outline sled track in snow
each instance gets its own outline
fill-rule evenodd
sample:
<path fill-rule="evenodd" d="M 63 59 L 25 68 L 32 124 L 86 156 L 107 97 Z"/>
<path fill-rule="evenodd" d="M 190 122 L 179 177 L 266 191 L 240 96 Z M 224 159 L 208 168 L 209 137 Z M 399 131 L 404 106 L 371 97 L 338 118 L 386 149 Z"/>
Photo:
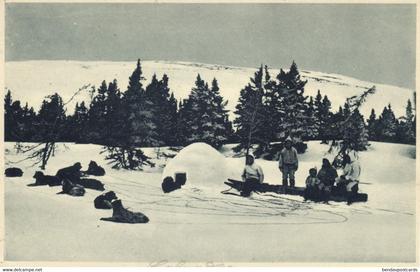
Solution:
<path fill-rule="evenodd" d="M 328 210 L 320 209 L 314 209 L 310 204 L 278 196 L 265 196 L 265 195 L 248 198 L 236 198 L 226 195 L 214 196 L 216 195 L 207 195 L 202 191 L 184 190 L 182 195 L 174 193 L 164 194 L 161 190 L 160 186 L 156 186 L 125 179 L 118 178 L 119 182 L 114 182 L 108 186 L 113 190 L 123 199 L 123 203 L 127 203 L 127 207 L 139 208 L 143 211 L 151 210 L 159 212 L 168 213 L 175 217 L 176 214 L 186 214 L 191 215 L 193 220 L 194 215 L 205 215 L 211 217 L 215 216 L 228 217 L 227 224 L 247 224 L 251 225 L 266 224 L 325 224 L 342 223 L 348 220 L 346 216 Z M 161 223 L 176 224 L 170 221 L 158 222 Z M 255 220 L 243 220 L 252 216 Z M 212 224 L 218 224 L 223 222 L 217 221 Z M 194 221 L 190 224 L 198 224 L 198 222 Z M 189 222 L 181 222 L 185 225 Z M 143 201 L 140 199 L 148 199 Z"/>

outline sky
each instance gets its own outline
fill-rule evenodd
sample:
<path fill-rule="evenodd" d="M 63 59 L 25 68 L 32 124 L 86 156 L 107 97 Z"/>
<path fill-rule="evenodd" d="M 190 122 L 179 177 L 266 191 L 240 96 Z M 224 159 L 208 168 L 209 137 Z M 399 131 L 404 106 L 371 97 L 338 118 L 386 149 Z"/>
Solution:
<path fill-rule="evenodd" d="M 414 4 L 397 5 L 363 4 L 174 4 L 122 4 L 14 3 L 6 3 L 6 24 L 5 47 L 6 61 L 44 60 L 131 61 L 138 59 L 198 62 L 204 63 L 250 67 L 257 67 L 264 63 L 273 68 L 288 68 L 294 59 L 300 69 L 342 74 L 364 80 L 415 89 L 415 58 L 416 10 Z"/>

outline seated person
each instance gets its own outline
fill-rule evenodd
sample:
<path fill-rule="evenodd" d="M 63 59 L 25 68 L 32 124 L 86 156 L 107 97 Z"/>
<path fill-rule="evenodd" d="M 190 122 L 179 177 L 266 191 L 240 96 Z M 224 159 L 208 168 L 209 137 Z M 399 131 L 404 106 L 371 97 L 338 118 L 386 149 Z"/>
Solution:
<path fill-rule="evenodd" d="M 250 196 L 251 192 L 254 190 L 257 185 L 262 183 L 264 180 L 264 175 L 261 167 L 255 163 L 255 158 L 251 155 L 247 155 L 246 158 L 246 163 L 242 176 L 242 178 L 244 182 L 243 188 L 241 194 L 243 196 Z"/>
<path fill-rule="evenodd" d="M 321 192 L 324 186 L 323 185 L 320 180 L 317 176 L 317 169 L 312 167 L 309 171 L 309 175 L 306 180 L 306 187 L 304 193 L 304 199 L 305 201 L 309 199 L 316 201 L 318 201 L 321 197 Z"/>
<path fill-rule="evenodd" d="M 337 185 L 339 192 L 347 196 L 347 200 L 348 204 L 352 204 L 352 198 L 357 194 L 358 190 L 358 186 L 361 170 L 360 163 L 355 159 L 352 160 L 349 155 L 345 154 L 343 158 L 343 166 L 344 166 L 342 175 L 336 179 Z"/>
<path fill-rule="evenodd" d="M 328 202 L 330 195 L 336 179 L 338 175 L 336 169 L 333 167 L 328 159 L 324 158 L 322 163 L 322 167 L 318 173 L 317 177 L 321 180 L 320 181 L 325 187 L 323 191 L 323 195 L 324 201 Z"/>

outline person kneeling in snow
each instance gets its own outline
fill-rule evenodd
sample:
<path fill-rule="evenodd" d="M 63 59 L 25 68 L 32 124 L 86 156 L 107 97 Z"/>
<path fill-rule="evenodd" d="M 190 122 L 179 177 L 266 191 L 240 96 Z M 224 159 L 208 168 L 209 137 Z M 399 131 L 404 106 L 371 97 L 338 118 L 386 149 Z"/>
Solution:
<path fill-rule="evenodd" d="M 241 191 L 241 196 L 250 196 L 252 191 L 254 191 L 256 186 L 264 181 L 264 175 L 262 169 L 259 165 L 255 163 L 255 158 L 251 155 L 247 155 L 246 158 L 246 163 L 242 176 L 243 181 L 244 181 L 242 192 Z"/>
<path fill-rule="evenodd" d="M 336 179 L 337 183 L 337 187 L 339 192 L 346 195 L 347 199 L 347 204 L 351 204 L 355 195 L 356 195 L 358 191 L 358 187 L 359 179 L 361 171 L 361 167 L 358 161 L 355 159 L 352 160 L 349 155 L 345 154 L 343 158 L 343 164 L 344 168 L 343 171 L 343 175 L 342 175 Z"/>

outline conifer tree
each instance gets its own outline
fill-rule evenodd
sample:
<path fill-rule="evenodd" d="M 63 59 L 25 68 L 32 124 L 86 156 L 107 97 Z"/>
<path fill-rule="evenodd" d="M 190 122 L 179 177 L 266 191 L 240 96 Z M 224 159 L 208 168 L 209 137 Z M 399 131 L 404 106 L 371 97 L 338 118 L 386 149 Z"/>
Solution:
<path fill-rule="evenodd" d="M 71 116 L 69 116 L 68 126 L 68 130 L 69 132 L 67 136 L 69 141 L 81 142 L 85 142 L 86 133 L 88 118 L 88 110 L 85 105 L 85 101 L 82 101 L 79 106 L 79 103 L 76 103 L 74 114 Z"/>
<path fill-rule="evenodd" d="M 108 126 L 106 118 L 106 102 L 107 84 L 105 80 L 100 84 L 102 85 L 96 90 L 94 90 L 94 96 L 91 102 L 88 115 L 88 126 L 89 130 L 87 132 L 86 138 L 87 142 L 97 143 L 101 144 L 105 144 L 105 139 L 104 135 L 106 135 L 107 127 Z"/>
<path fill-rule="evenodd" d="M 124 133 L 126 136 L 125 140 L 125 145 L 132 146 L 158 146 L 158 140 L 156 126 L 153 121 L 153 113 L 152 109 L 153 107 L 152 102 L 148 99 L 146 99 L 145 92 L 141 81 L 143 80 L 142 71 L 140 60 L 138 60 L 136 68 L 133 72 L 129 79 L 129 84 L 126 91 L 123 96 L 122 103 L 123 119 L 125 120 L 125 124 L 123 128 Z"/>
<path fill-rule="evenodd" d="M 304 94 L 304 87 L 307 82 L 300 79 L 300 75 L 296 64 L 294 61 L 286 74 L 282 69 L 277 77 L 278 81 L 277 87 L 282 97 L 282 107 L 284 112 L 281 124 L 280 125 L 280 131 L 285 137 L 290 136 L 294 139 L 295 145 L 302 142 L 302 137 L 309 138 L 315 136 L 315 119 L 306 115 L 308 105 L 306 101 L 307 98 Z M 304 152 L 304 148 L 299 148 L 299 152 Z"/>
<path fill-rule="evenodd" d="M 4 115 L 4 123 L 5 121 L 4 129 L 5 141 L 21 141 L 23 140 L 20 134 L 19 129 L 19 120 L 22 113 L 22 110 L 20 105 L 20 101 L 12 101 L 11 90 L 8 90 L 5 96 Z"/>
<path fill-rule="evenodd" d="M 236 127 L 236 134 L 239 139 L 239 145 L 235 147 L 236 151 L 245 150 L 248 155 L 251 144 L 257 143 L 258 144 L 266 145 L 264 138 L 261 134 L 262 134 L 264 123 L 265 111 L 262 98 L 264 94 L 263 85 L 263 67 L 261 66 L 255 73 L 253 78 L 250 79 L 250 83 L 241 90 L 239 100 L 235 110 L 236 118 L 233 123 Z"/>
<path fill-rule="evenodd" d="M 182 142 L 187 144 L 195 142 L 204 142 L 209 144 L 218 149 L 228 138 L 226 128 L 228 125 L 227 112 L 225 109 L 226 103 L 220 95 L 217 80 L 213 80 L 211 90 L 205 81 L 200 78 L 202 77 L 198 74 L 193 88 L 188 98 L 184 100 L 184 102 L 179 110 L 179 124 L 182 131 L 181 133 L 183 137 Z"/>
<path fill-rule="evenodd" d="M 170 92 L 168 84 L 169 79 L 165 73 L 160 81 L 157 80 L 156 75 L 153 75 L 151 82 L 146 88 L 145 95 L 146 99 L 150 100 L 152 105 L 151 110 L 153 113 L 153 121 L 156 125 L 157 137 L 159 144 L 172 145 L 176 143 L 175 135 L 176 129 L 176 120 L 177 102 L 174 96 Z"/>
<path fill-rule="evenodd" d="M 355 109 L 350 118 L 349 121 L 344 123 L 343 132 L 344 130 L 343 140 L 346 145 L 353 150 L 360 151 L 366 150 L 368 145 L 368 131 L 365 124 L 363 116 L 360 113 L 358 109 Z"/>
<path fill-rule="evenodd" d="M 389 103 L 388 107 L 384 107 L 384 108 L 380 117 L 379 116 L 378 125 L 378 131 L 380 136 L 380 140 L 383 141 L 391 142 L 395 142 L 396 140 L 398 125 L 398 121 L 395 116 L 390 104 Z"/>
<path fill-rule="evenodd" d="M 316 95 L 315 102 L 315 110 L 316 122 L 319 128 L 318 131 L 318 138 L 321 139 L 321 143 L 327 143 L 328 139 L 332 138 L 331 117 L 331 113 L 330 111 L 331 107 L 331 103 L 326 95 L 322 98 L 320 91 L 318 89 L 317 97 Z"/>
<path fill-rule="evenodd" d="M 369 135 L 369 140 L 373 140 L 374 141 L 378 140 L 379 135 L 377 129 L 378 131 L 377 125 L 378 127 L 378 121 L 376 118 L 376 114 L 374 108 L 373 110 L 372 108 L 371 113 L 367 121 L 367 127 Z"/>
<path fill-rule="evenodd" d="M 404 117 L 400 118 L 401 120 L 399 123 L 398 132 L 397 134 L 398 142 L 411 144 L 415 144 L 415 116 L 413 110 L 412 105 L 410 100 L 407 101 L 406 109 L 406 113 Z"/>
<path fill-rule="evenodd" d="M 142 169 L 144 165 L 154 166 L 146 155 L 142 151 L 139 146 L 155 146 L 158 142 L 156 130 L 156 126 L 153 121 L 152 102 L 145 97 L 142 81 L 143 80 L 142 71 L 140 60 L 138 60 L 136 67 L 129 79 L 129 84 L 126 91 L 123 95 L 120 105 L 114 118 L 118 120 L 119 128 L 118 133 L 114 134 L 114 141 L 106 146 L 104 152 L 107 152 L 106 159 L 110 161 L 115 168 L 123 168 L 132 170 L 137 169 Z M 113 89 L 118 89 L 114 87 Z"/>

